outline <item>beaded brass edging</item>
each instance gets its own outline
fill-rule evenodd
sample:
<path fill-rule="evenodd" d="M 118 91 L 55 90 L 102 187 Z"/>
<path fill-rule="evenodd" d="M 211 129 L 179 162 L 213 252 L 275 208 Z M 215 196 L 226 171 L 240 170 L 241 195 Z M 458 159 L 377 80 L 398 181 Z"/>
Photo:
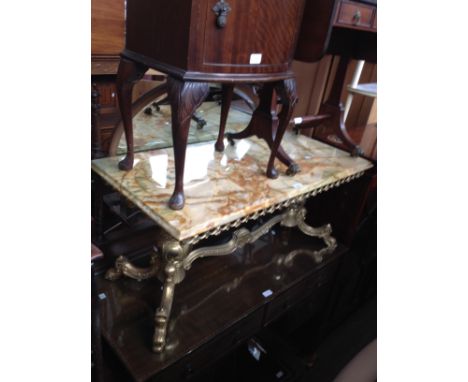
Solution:
<path fill-rule="evenodd" d="M 304 201 L 310 197 L 313 197 L 321 193 L 342 185 L 360 177 L 366 172 L 362 171 L 332 183 L 325 185 L 307 193 L 298 196 L 276 204 L 264 209 L 257 211 L 250 215 L 241 218 L 229 223 L 222 225 L 186 240 L 183 241 L 184 244 L 193 245 L 200 241 L 212 236 L 216 236 L 232 228 L 236 228 L 245 223 L 251 220 L 255 220 L 262 216 L 272 213 L 279 210 Z"/>

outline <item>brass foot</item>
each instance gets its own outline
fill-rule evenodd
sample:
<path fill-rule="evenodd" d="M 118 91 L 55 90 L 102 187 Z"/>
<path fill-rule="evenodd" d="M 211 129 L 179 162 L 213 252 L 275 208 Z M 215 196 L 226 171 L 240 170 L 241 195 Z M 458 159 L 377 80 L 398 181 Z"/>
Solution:
<path fill-rule="evenodd" d="M 152 255 L 150 262 L 150 266 L 145 268 L 135 266 L 132 264 L 123 256 L 118 257 L 113 268 L 109 269 L 106 273 L 105 278 L 111 281 L 119 279 L 123 276 L 126 276 L 139 281 L 150 278 L 156 276 L 158 271 L 160 267 L 159 262 L 156 255 Z"/>

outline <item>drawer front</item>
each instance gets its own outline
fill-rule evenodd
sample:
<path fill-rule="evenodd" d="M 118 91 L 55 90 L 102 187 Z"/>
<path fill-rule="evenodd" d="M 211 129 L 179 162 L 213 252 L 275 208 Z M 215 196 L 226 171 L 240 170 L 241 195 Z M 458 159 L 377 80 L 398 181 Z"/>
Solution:
<path fill-rule="evenodd" d="M 273 300 L 266 308 L 265 320 L 264 324 L 267 325 L 281 316 L 294 306 L 308 297 L 313 295 L 318 296 L 328 289 L 324 288 L 323 287 L 330 282 L 333 274 L 332 270 L 326 269 L 311 277 L 306 279 Z"/>
<path fill-rule="evenodd" d="M 159 382 L 168 382 L 188 380 L 201 371 L 210 364 L 215 361 L 247 339 L 255 334 L 261 329 L 263 314 L 264 310 L 261 308 L 250 314 L 240 322 L 234 325 L 225 332 L 184 358 L 155 377 L 150 381 Z"/>
<path fill-rule="evenodd" d="M 374 8 L 366 5 L 350 2 L 344 1 L 340 3 L 336 18 L 335 25 L 340 26 L 344 26 L 348 27 L 350 26 L 368 28 L 372 27 L 373 22 L 373 18 Z"/>
<path fill-rule="evenodd" d="M 225 17 L 225 23 L 223 27 L 218 26 L 220 18 L 213 10 L 219 0 L 206 0 L 204 12 L 204 29 L 202 38 L 203 44 L 199 61 L 205 71 L 252 73 L 265 71 L 278 72 L 286 70 L 291 62 L 304 6 L 304 0 L 227 0 L 230 10 Z"/>

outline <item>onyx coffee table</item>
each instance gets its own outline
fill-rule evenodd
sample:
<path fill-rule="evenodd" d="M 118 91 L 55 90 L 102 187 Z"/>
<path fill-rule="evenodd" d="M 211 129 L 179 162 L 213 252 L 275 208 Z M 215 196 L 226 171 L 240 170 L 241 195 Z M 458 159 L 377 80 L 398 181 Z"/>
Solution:
<path fill-rule="evenodd" d="M 185 200 L 183 183 L 188 132 L 191 118 L 195 110 L 208 95 L 209 83 L 223 83 L 223 107 L 220 128 L 220 138 L 215 147 L 220 151 L 224 150 L 223 138 L 225 123 L 235 83 L 263 83 L 259 94 L 260 102 L 252 117 L 251 122 L 244 132 L 229 135 L 230 141 L 256 135 L 266 140 L 272 151 L 267 153 L 266 175 L 271 178 L 279 176 L 274 166 L 275 157 L 286 164 L 290 175 L 297 173 L 299 168 L 279 145 L 291 118 L 297 99 L 296 84 L 291 65 L 306 0 L 170 0 L 127 0 L 125 48 L 122 52 L 117 78 L 117 92 L 127 144 L 127 155 L 118 164 L 119 168 L 126 171 L 132 168 L 134 161 L 132 115 L 132 87 L 141 78 L 149 67 L 167 74 L 167 92 L 172 111 L 172 131 L 174 146 L 175 183 L 173 193 L 168 197 L 170 209 L 183 209 Z M 277 117 L 271 113 L 272 99 L 276 103 L 276 92 L 281 99 L 282 109 Z"/>
<path fill-rule="evenodd" d="M 166 344 L 166 336 L 176 284 L 181 282 L 194 261 L 202 257 L 228 255 L 245 245 L 254 242 L 277 224 L 288 227 L 296 227 L 305 234 L 323 239 L 326 247 L 312 254 L 319 257 L 336 249 L 336 241 L 331 235 L 332 230 L 330 225 L 314 228 L 305 223 L 305 200 L 360 176 L 374 165 L 365 159 L 351 157 L 345 152 L 301 135 L 294 135 L 287 132 L 283 141 L 285 147 L 303 170 L 293 178 L 283 175 L 276 179 L 265 178 L 262 171 L 268 158 L 269 148 L 265 142 L 255 137 L 242 140 L 235 146 L 228 146 L 223 153 L 215 151 L 212 142 L 189 145 L 187 151 L 188 165 L 184 180 L 186 192 L 186 207 L 182 210 L 176 211 L 169 208 L 165 202 L 172 191 L 175 181 L 172 150 L 165 149 L 136 153 L 133 169 L 126 172 L 119 171 L 117 164 L 122 156 L 92 160 L 92 169 L 127 199 L 138 207 L 161 227 L 161 234 L 155 238 L 156 246 L 149 267 L 145 268 L 136 267 L 123 257 L 118 258 L 114 267 L 107 272 L 107 278 L 114 280 L 126 276 L 139 280 L 158 276 L 164 284 L 160 305 L 156 312 L 153 348 L 154 352 L 162 352 Z M 212 246 L 200 246 L 204 239 L 217 235 L 237 227 L 228 243 Z M 266 215 L 271 218 L 251 232 L 243 224 Z"/>

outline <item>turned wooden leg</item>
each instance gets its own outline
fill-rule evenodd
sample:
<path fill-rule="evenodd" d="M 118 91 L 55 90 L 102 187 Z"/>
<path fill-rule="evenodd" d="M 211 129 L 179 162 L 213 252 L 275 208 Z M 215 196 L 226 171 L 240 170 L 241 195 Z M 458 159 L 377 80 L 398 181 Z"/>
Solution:
<path fill-rule="evenodd" d="M 224 150 L 224 136 L 225 128 L 230 107 L 233 95 L 234 89 L 234 84 L 222 84 L 222 98 L 221 111 L 220 124 L 218 138 L 215 144 L 216 151 L 221 152 Z"/>
<path fill-rule="evenodd" d="M 174 210 L 178 210 L 183 208 L 185 201 L 183 187 L 184 170 L 186 149 L 191 117 L 196 109 L 201 104 L 208 94 L 209 88 L 208 83 L 193 82 L 185 81 L 169 76 L 167 81 L 168 89 L 168 97 L 171 105 L 172 119 L 172 130 L 175 166 L 175 184 L 174 191 L 169 202 L 169 207 Z"/>
<path fill-rule="evenodd" d="M 276 90 L 283 100 L 283 106 L 279 116 L 279 121 L 278 126 L 273 138 L 274 139 L 269 160 L 267 167 L 267 176 L 270 178 L 274 178 L 278 177 L 278 173 L 274 166 L 274 161 L 278 151 L 282 139 L 292 115 L 294 107 L 297 102 L 296 82 L 294 78 L 292 78 L 280 82 L 275 85 Z M 297 172 L 297 168 L 292 169 Z"/>
<path fill-rule="evenodd" d="M 117 91 L 119 106 L 122 118 L 127 146 L 127 153 L 124 159 L 119 164 L 119 169 L 127 171 L 133 168 L 134 153 L 133 140 L 132 107 L 132 92 L 134 84 L 141 79 L 148 68 L 145 66 L 125 58 L 121 58 L 118 71 L 116 82 Z"/>

